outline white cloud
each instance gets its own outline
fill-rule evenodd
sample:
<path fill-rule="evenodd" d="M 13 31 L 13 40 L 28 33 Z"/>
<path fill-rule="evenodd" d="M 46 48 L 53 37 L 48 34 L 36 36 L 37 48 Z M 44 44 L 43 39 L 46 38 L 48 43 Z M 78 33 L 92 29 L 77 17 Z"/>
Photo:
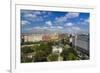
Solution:
<path fill-rule="evenodd" d="M 37 26 L 35 27 L 32 28 L 34 29 L 41 29 L 41 27 Z"/>
<path fill-rule="evenodd" d="M 25 30 L 30 31 L 41 30 L 42 28 L 38 26 L 34 27 L 30 27 L 25 29 Z"/>
<path fill-rule="evenodd" d="M 28 30 L 41 30 L 48 29 L 50 27 L 42 26 L 34 26 L 36 27 L 32 27 L 25 29 Z"/>
<path fill-rule="evenodd" d="M 81 32 L 84 30 L 82 29 L 78 26 L 72 26 L 70 27 L 64 27 L 64 32 L 72 33 L 76 33 Z"/>
<path fill-rule="evenodd" d="M 33 31 L 39 30 L 43 31 L 44 30 L 51 30 L 49 31 L 58 30 L 60 31 L 64 28 L 61 26 L 49 26 L 51 27 L 47 26 L 35 26 L 37 27 L 31 27 L 26 29 L 27 31 L 31 31 L 35 30 Z"/>
<path fill-rule="evenodd" d="M 34 11 L 30 10 L 28 11 L 27 9 L 26 11 L 22 11 L 23 15 L 23 17 L 31 21 L 43 21 L 43 17 L 41 16 L 43 13 L 39 11 Z"/>
<path fill-rule="evenodd" d="M 70 12 L 66 14 L 66 17 L 69 18 L 74 18 L 79 17 L 80 13 L 76 12 Z"/>
<path fill-rule="evenodd" d="M 41 27 L 44 29 L 48 29 L 48 27 L 44 26 L 45 27 Z"/>
<path fill-rule="evenodd" d="M 51 17 L 49 16 L 53 13 L 51 12 L 49 12 L 43 11 L 42 14 L 44 14 L 43 17 L 46 18 Z"/>
<path fill-rule="evenodd" d="M 55 26 L 51 26 L 50 29 L 55 29 L 56 27 Z"/>
<path fill-rule="evenodd" d="M 55 22 L 57 25 L 62 24 L 65 22 L 67 22 L 68 19 L 70 19 L 74 18 L 79 17 L 80 13 L 76 12 L 68 12 L 70 13 L 66 13 L 65 16 L 57 17 L 55 18 Z"/>
<path fill-rule="evenodd" d="M 77 26 L 73 26 L 72 29 L 72 31 L 77 32 L 79 32 L 83 30 L 81 28 Z"/>
<path fill-rule="evenodd" d="M 67 18 L 64 16 L 60 17 L 56 17 L 55 22 L 59 24 L 60 23 L 67 21 Z"/>
<path fill-rule="evenodd" d="M 22 20 L 21 23 L 22 26 L 24 26 L 28 24 L 30 24 L 30 22 L 25 20 Z"/>
<path fill-rule="evenodd" d="M 43 13 L 39 11 L 34 11 L 33 14 L 37 15 L 41 15 Z"/>
<path fill-rule="evenodd" d="M 63 26 L 73 26 L 74 24 L 70 22 L 68 23 L 67 23 Z"/>
<path fill-rule="evenodd" d="M 52 22 L 51 21 L 47 21 L 45 22 L 48 26 L 52 26 Z"/>
<path fill-rule="evenodd" d="M 85 25 L 89 25 L 90 22 L 89 19 L 84 19 L 83 23 L 82 21 L 81 24 Z"/>
<path fill-rule="evenodd" d="M 25 14 L 24 17 L 29 18 L 33 18 L 33 19 L 37 17 L 35 14 Z"/>
<path fill-rule="evenodd" d="M 42 16 L 45 18 L 46 18 L 49 16 L 47 15 Z"/>
<path fill-rule="evenodd" d="M 87 19 L 80 19 L 80 22 L 79 20 L 78 24 L 85 25 L 89 25 L 90 21 L 88 17 Z"/>
<path fill-rule="evenodd" d="M 35 32 L 36 31 L 41 32 L 39 31 L 44 31 L 45 33 L 45 30 L 53 32 L 57 32 L 55 31 L 59 32 L 57 31 L 61 32 L 65 32 L 74 33 L 82 32 L 84 30 L 77 26 L 68 27 L 56 26 L 49 27 L 47 26 L 35 26 L 37 27 L 32 27 L 25 29 L 28 31 L 34 31 Z"/>
<path fill-rule="evenodd" d="M 40 15 L 43 14 L 39 11 L 27 10 L 21 10 L 21 13 L 26 14 L 31 14 Z"/>
<path fill-rule="evenodd" d="M 61 26 L 57 26 L 57 29 L 63 29 L 63 27 Z"/>
<path fill-rule="evenodd" d="M 84 22 L 89 23 L 90 22 L 89 18 L 87 19 L 85 19 Z"/>

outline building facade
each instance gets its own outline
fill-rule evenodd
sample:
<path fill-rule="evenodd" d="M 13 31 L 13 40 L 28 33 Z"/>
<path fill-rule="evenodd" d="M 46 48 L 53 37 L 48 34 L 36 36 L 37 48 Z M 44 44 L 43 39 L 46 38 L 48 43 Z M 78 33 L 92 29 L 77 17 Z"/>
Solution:
<path fill-rule="evenodd" d="M 26 42 L 33 42 L 42 41 L 42 36 L 44 35 L 40 34 L 26 34 L 22 36 L 21 35 L 21 39 L 25 40 L 23 41 Z"/>

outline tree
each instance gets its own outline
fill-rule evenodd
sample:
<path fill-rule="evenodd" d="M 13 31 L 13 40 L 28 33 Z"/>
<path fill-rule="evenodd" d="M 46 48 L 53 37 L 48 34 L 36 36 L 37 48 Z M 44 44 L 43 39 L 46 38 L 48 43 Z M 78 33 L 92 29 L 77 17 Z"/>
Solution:
<path fill-rule="evenodd" d="M 46 55 L 50 54 L 52 51 L 52 46 L 47 44 L 48 43 L 41 43 L 39 46 L 35 47 L 35 51 L 44 51 Z"/>
<path fill-rule="evenodd" d="M 29 58 L 27 57 L 29 53 L 33 53 L 34 51 L 32 47 L 33 46 L 24 46 L 26 47 L 21 47 L 21 62 L 32 62 L 32 58 Z"/>
<path fill-rule="evenodd" d="M 46 58 L 47 57 L 45 52 L 40 50 L 40 51 L 35 52 L 35 54 L 33 58 L 34 60 L 34 62 L 40 62 L 47 61 Z"/>
<path fill-rule="evenodd" d="M 61 54 L 62 58 L 63 56 L 63 60 L 67 61 L 65 60 L 70 60 L 70 56 L 72 56 L 76 59 L 77 55 L 77 53 L 73 48 L 68 45 L 67 45 L 62 48 L 64 48 Z M 71 58 L 72 58 L 73 57 L 71 57 Z"/>
<path fill-rule="evenodd" d="M 76 50 L 75 52 L 74 48 L 71 48 L 70 47 L 69 52 L 75 54 L 73 55 L 78 56 Z"/>
<path fill-rule="evenodd" d="M 54 54 L 50 54 L 47 58 L 48 61 L 58 61 L 58 54 L 52 53 Z"/>
<path fill-rule="evenodd" d="M 35 51 L 31 48 L 33 47 L 26 46 L 21 48 L 21 52 L 25 54 L 26 53 L 31 53 Z"/>
<path fill-rule="evenodd" d="M 70 60 L 77 60 L 77 58 L 73 53 L 69 53 L 67 59 Z"/>
<path fill-rule="evenodd" d="M 61 54 L 61 55 L 63 58 L 63 60 L 67 60 L 68 52 L 69 54 L 68 49 L 66 49 L 64 48 Z"/>

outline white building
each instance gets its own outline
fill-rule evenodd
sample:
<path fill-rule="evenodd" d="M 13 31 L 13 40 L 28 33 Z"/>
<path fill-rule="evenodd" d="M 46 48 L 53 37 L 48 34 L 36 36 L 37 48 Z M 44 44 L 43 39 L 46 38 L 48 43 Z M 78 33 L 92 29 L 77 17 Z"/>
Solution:
<path fill-rule="evenodd" d="M 55 53 L 59 53 L 57 54 L 62 53 L 63 49 L 61 47 L 55 46 L 51 46 L 53 47 L 52 52 Z"/>

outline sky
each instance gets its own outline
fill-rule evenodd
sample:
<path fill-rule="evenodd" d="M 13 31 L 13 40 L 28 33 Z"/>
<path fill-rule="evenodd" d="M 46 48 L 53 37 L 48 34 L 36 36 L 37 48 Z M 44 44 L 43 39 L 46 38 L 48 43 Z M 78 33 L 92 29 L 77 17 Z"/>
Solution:
<path fill-rule="evenodd" d="M 37 32 L 54 32 L 69 33 L 82 33 L 84 32 L 89 33 L 89 19 L 90 15 L 89 13 L 75 12 L 69 12 L 53 11 L 47 11 L 31 10 L 21 9 L 20 13 L 21 15 L 20 17 L 21 21 L 20 19 L 21 27 L 21 32 L 23 33 L 34 32 L 32 33 Z"/>

